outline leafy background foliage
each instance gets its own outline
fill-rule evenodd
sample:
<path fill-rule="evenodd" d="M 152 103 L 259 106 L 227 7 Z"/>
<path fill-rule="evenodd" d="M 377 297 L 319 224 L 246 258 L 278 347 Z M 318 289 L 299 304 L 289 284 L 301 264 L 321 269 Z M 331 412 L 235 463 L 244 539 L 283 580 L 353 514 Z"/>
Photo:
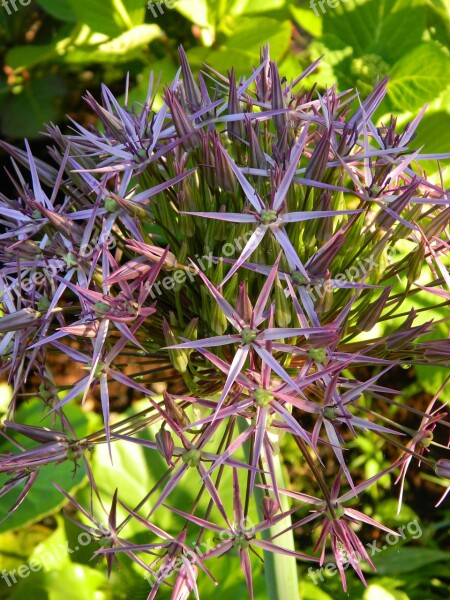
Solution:
<path fill-rule="evenodd" d="M 150 71 L 162 72 L 161 85 L 172 79 L 178 67 L 177 44 L 183 43 L 192 68 L 199 69 L 204 61 L 223 73 L 233 64 L 239 77 L 258 63 L 261 44 L 270 43 L 271 55 L 288 78 L 297 76 L 311 61 L 324 54 L 321 66 L 313 76 L 323 88 L 336 82 L 340 91 L 357 85 L 363 95 L 371 89 L 377 76 L 390 75 L 389 94 L 378 112 L 380 120 L 394 110 L 402 124 L 426 104 L 430 106 L 420 126 L 416 146 L 425 145 L 425 152 L 447 151 L 450 126 L 450 0 L 351 0 L 317 17 L 307 3 L 285 0 L 180 0 L 156 20 L 141 0 L 38 0 L 9 16 L 0 7 L 0 50 L 4 64 L 0 82 L 1 135 L 7 139 L 38 138 L 44 122 L 53 121 L 68 126 L 64 114 L 83 116 L 80 97 L 86 88 L 95 93 L 102 81 L 121 90 L 128 72 L 132 86 L 129 100 L 144 100 Z M 300 588 L 304 599 L 324 600 L 349 598 L 398 600 L 448 598 L 448 542 L 444 542 L 450 525 L 450 510 L 442 510 L 438 521 L 429 521 L 414 547 L 404 547 L 401 542 L 373 558 L 379 573 L 370 577 L 368 589 L 349 573 L 349 593 L 342 592 L 339 577 L 331 577 L 315 587 L 305 573 Z M 61 495 L 52 493 L 54 480 L 84 503 L 88 485 L 80 470 L 72 477 L 63 465 L 60 473 L 58 468 L 44 469 L 36 486 L 43 491 L 27 498 L 13 517 L 0 526 L 0 570 L 9 570 L 67 542 L 74 548 L 79 531 L 61 512 Z M 120 573 L 115 571 L 108 582 L 105 565 L 95 566 L 89 561 L 92 546 L 72 554 L 62 553 L 47 570 L 34 574 L 32 581 L 24 579 L 10 589 L 0 580 L 0 598 L 29 599 L 31 588 L 35 599 L 62 600 L 145 598 L 149 587 L 131 561 L 123 560 Z M 158 480 L 158 468 L 145 466 L 146 455 L 137 444 L 124 455 L 119 444 L 115 449 L 113 470 L 106 452 L 97 451 L 93 469 L 103 492 L 112 496 L 116 487 L 140 498 Z M 203 597 L 224 598 L 245 594 L 245 584 L 223 560 L 220 589 L 216 591 L 206 579 L 199 590 Z M 396 519 L 394 500 L 373 489 L 373 518 L 383 518 L 392 529 L 417 517 L 407 505 Z M 404 391 L 404 396 L 435 391 L 445 378 L 444 370 L 415 368 L 416 379 Z M 385 456 L 364 440 L 359 447 L 367 478 L 374 463 L 376 472 L 383 468 Z M 71 406 L 71 419 L 90 433 L 99 428 L 99 419 Z M 20 422 L 40 424 L 38 408 L 31 402 L 21 407 Z M 255 598 L 265 598 L 263 577 L 255 576 Z M 130 537 L 135 543 L 145 538 L 145 530 L 137 527 Z M 0 514 L 5 514 L 10 506 L 10 498 L 0 498 Z M 6 410 L 8 387 L 2 386 L 1 406 Z M 190 496 L 189 485 L 186 481 L 177 493 Z M 167 529 L 176 516 L 167 513 Z M 436 164 L 429 163 L 430 172 L 436 171 Z M 130 415 L 140 408 L 133 404 Z M 434 316 L 442 319 L 444 309 Z"/>

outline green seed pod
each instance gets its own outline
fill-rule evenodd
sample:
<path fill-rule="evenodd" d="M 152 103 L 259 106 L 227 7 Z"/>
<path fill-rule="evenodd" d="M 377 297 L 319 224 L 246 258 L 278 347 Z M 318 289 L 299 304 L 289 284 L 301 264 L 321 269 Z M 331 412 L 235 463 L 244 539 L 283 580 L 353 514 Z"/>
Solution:
<path fill-rule="evenodd" d="M 182 349 L 173 349 L 168 351 L 170 360 L 174 368 L 181 373 L 183 373 L 187 370 L 188 358 L 186 351 Z M 162 325 L 165 341 L 168 346 L 174 345 L 179 343 L 174 334 L 169 324 L 164 317 Z"/>
<path fill-rule="evenodd" d="M 198 326 L 199 318 L 193 318 L 188 324 L 182 333 L 182 337 L 192 341 L 197 340 L 198 334 Z M 186 355 L 189 357 L 193 350 L 194 349 L 186 349 Z"/>
<path fill-rule="evenodd" d="M 211 310 L 210 317 L 209 321 L 211 324 L 212 331 L 217 335 L 223 335 L 227 328 L 228 322 L 222 310 L 215 300 Z"/>
<path fill-rule="evenodd" d="M 417 248 L 407 256 L 407 279 L 409 286 L 420 278 L 421 273 L 424 262 L 425 252 L 425 245 L 422 241 Z"/>

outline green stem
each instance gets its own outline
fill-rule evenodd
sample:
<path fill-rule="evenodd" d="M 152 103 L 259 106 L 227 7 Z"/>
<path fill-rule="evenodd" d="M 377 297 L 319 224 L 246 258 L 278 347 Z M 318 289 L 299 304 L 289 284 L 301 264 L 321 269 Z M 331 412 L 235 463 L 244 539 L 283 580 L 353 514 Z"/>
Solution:
<path fill-rule="evenodd" d="M 268 595 L 268 600 L 300 600 L 296 558 L 276 553 L 264 551 L 264 560 L 265 576 Z M 263 532 L 263 539 L 270 538 L 285 529 L 289 528 L 292 523 L 290 515 L 269 529 Z M 279 536 L 276 540 L 276 544 L 284 548 L 295 551 L 293 533 L 292 529 L 288 529 L 285 533 Z M 284 475 L 280 457 L 280 454 L 273 457 L 273 460 L 278 486 L 286 488 Z M 265 493 L 260 488 L 254 487 L 254 494 L 259 513 L 260 518 L 263 518 L 260 512 L 261 501 Z M 282 510 L 286 511 L 290 509 L 288 498 L 282 494 L 280 498 Z"/>

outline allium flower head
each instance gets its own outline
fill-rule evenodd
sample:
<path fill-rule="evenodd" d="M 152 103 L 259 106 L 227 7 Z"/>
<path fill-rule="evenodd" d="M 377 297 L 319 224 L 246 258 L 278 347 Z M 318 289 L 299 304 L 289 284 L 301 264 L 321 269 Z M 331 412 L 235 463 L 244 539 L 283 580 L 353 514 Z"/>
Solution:
<path fill-rule="evenodd" d="M 57 463 L 86 470 L 91 491 L 90 507 L 55 483 L 62 497 L 79 513 L 77 524 L 97 537 L 96 556 L 106 557 L 109 573 L 123 552 L 151 579 L 150 600 L 167 584 L 175 600 L 199 595 L 199 578 L 208 577 L 216 584 L 215 566 L 222 556 L 234 556 L 251 598 L 253 593 L 252 559 L 264 559 L 268 585 L 281 586 L 280 597 L 296 598 L 296 558 L 322 563 L 329 542 L 345 588 L 344 556 L 365 583 L 356 555 L 372 562 L 354 529 L 355 522 L 391 531 L 348 503 L 396 469 L 402 492 L 408 468 L 431 467 L 440 478 L 448 475 L 448 458 L 435 456 L 435 431 L 450 426 L 441 396 L 448 378 L 424 413 L 403 402 L 395 385 L 384 380 L 399 366 L 450 367 L 447 314 L 438 323 L 434 311 L 449 301 L 450 199 L 448 189 L 426 176 L 420 161 L 431 157 L 415 146 L 413 139 L 424 110 L 402 131 L 394 118 L 383 125 L 376 116 L 389 82 L 380 80 L 365 99 L 355 90 L 304 88 L 319 61 L 288 83 L 265 47 L 253 72 L 239 79 L 232 64 L 227 76 L 208 66 L 195 76 L 184 51 L 180 49 L 181 68 L 172 82 L 165 82 L 160 109 L 155 107 L 156 77 L 152 73 L 143 103 L 124 107 L 104 85 L 99 102 L 90 94 L 85 98 L 99 125 L 87 128 L 75 122 L 69 135 L 52 125 L 47 127 L 50 165 L 33 157 L 29 144 L 22 150 L 0 142 L 11 158 L 10 178 L 15 191 L 11 199 L 0 193 L 0 309 L 0 374 L 9 380 L 14 394 L 1 432 L 12 449 L 0 455 L 0 471 L 8 476 L 0 496 L 16 493 L 10 512 L 18 511 L 41 471 Z M 149 470 L 161 466 L 154 484 L 133 506 L 124 503 L 120 488 L 108 499 L 97 485 L 90 449 L 107 443 L 111 458 L 116 443 L 137 445 L 146 456 Z M 353 467 L 355 439 L 369 435 L 390 446 L 390 464 L 366 480 Z M 85 410 L 96 394 L 103 419 L 102 430 L 83 438 L 68 417 L 68 406 L 81 402 Z M 19 423 L 17 407 L 38 378 L 36 394 L 42 403 L 42 426 Z M 314 521 L 321 530 L 313 554 L 294 540 L 294 528 Z M 146 399 L 146 409 L 123 418 L 114 414 L 115 400 L 134 396 Z M 59 380 L 54 368 L 60 359 L 69 364 L 70 382 Z M 415 430 L 395 418 L 400 407 L 417 419 Z M 146 534 L 142 544 L 127 538 L 129 522 Z M 306 505 L 313 511 L 293 525 L 294 515 Z M 168 514 L 178 525 L 167 531 L 160 524 Z M 15 435 L 31 438 L 34 446 L 25 449 Z M 108 522 L 103 529 L 94 499 Z"/>

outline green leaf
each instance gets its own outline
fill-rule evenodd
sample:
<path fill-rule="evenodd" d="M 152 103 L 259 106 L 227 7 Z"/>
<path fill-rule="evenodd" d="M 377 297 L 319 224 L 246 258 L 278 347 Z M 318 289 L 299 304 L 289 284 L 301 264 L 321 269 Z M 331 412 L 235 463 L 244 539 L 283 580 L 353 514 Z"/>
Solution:
<path fill-rule="evenodd" d="M 177 11 L 190 21 L 198 25 L 198 26 L 207 28 L 213 26 L 213 23 L 210 18 L 207 0 L 178 0 L 174 7 Z"/>
<path fill-rule="evenodd" d="M 5 63 L 15 71 L 21 71 L 25 69 L 29 69 L 34 66 L 40 63 L 53 60 L 58 57 L 56 50 L 56 43 L 45 45 L 21 46 L 19 45 L 12 48 L 7 53 L 5 59 Z"/>
<path fill-rule="evenodd" d="M 156 86 L 159 76 L 161 76 L 160 83 L 153 107 L 154 110 L 158 110 L 162 105 L 163 101 L 161 95 L 162 90 L 164 85 L 170 84 L 174 79 L 179 68 L 170 57 L 166 56 L 159 61 L 152 62 L 151 66 L 145 67 L 138 76 L 138 85 L 130 90 L 128 97 L 128 105 L 132 106 L 133 102 L 144 103 L 148 92 L 149 80 L 151 72 L 154 71 L 154 85 Z M 118 101 L 123 105 L 125 101 L 125 95 L 119 97 Z M 157 232 L 157 236 L 165 236 L 162 230 Z"/>
<path fill-rule="evenodd" d="M 59 0 L 56 2 L 53 0 L 36 0 L 37 4 L 41 6 L 47 13 L 63 21 L 77 21 L 77 16 L 72 7 L 72 0 Z"/>
<path fill-rule="evenodd" d="M 392 106 L 395 110 L 414 111 L 422 107 L 428 100 L 436 98 L 447 86 L 450 73 L 448 54 L 434 43 L 430 42 L 420 45 L 403 57 L 395 64 L 390 73 L 391 79 L 388 90 L 388 95 Z"/>
<path fill-rule="evenodd" d="M 300 27 L 312 35 L 318 37 L 322 34 L 322 19 L 311 10 L 302 7 L 292 6 L 292 4 L 289 8 L 294 18 L 297 22 Z"/>
<path fill-rule="evenodd" d="M 119 499 L 130 507 L 134 507 L 138 501 L 145 497 L 165 471 L 164 462 L 154 451 L 144 450 L 142 446 L 120 441 L 116 441 L 111 446 L 113 460 L 111 464 L 107 445 L 97 446 L 90 462 L 94 477 L 105 506 L 108 507 L 117 487 L 119 491 Z M 133 519 L 127 527 L 125 537 L 143 530 L 143 526 Z M 89 506 L 90 498 L 90 489 L 80 490 L 78 499 L 82 505 Z M 99 517 L 105 519 L 105 524 L 107 517 L 99 505 L 98 499 L 94 497 L 94 509 Z M 118 520 L 129 515 L 122 507 L 118 506 Z M 149 452 L 152 457 L 152 469 L 150 470 L 145 457 Z M 142 509 L 144 514 L 151 510 L 151 503 L 147 502 Z M 164 527 L 171 522 L 159 521 L 159 526 Z"/>
<path fill-rule="evenodd" d="M 302 600 L 332 600 L 332 596 L 322 590 L 309 579 L 302 577 L 300 583 L 300 588 L 301 596 Z"/>
<path fill-rule="evenodd" d="M 323 35 L 333 35 L 345 42 L 346 45 L 353 47 L 355 57 L 371 54 L 379 55 L 386 61 L 392 63 L 403 54 L 421 41 L 425 25 L 425 13 L 422 0 L 367 0 L 363 3 L 359 0 L 351 0 L 346 3 L 341 3 L 335 10 L 327 10 L 323 17 Z"/>
<path fill-rule="evenodd" d="M 130 31 L 124 33 L 115 38 L 95 46 L 89 45 L 76 47 L 72 50 L 67 52 L 63 57 L 64 62 L 69 64 L 100 63 L 116 63 L 119 61 L 128 61 L 141 55 L 142 47 L 154 40 L 162 36 L 162 30 L 156 25 L 144 24 L 135 27 Z"/>
<path fill-rule="evenodd" d="M 33 590 L 33 599 L 42 597 L 36 594 L 35 589 L 47 594 L 41 598 L 48 600 L 90 600 L 95 597 L 101 600 L 105 597 L 99 590 L 104 587 L 107 582 L 106 576 L 97 569 L 75 563 L 77 554 L 76 547 L 69 547 L 61 519 L 58 519 L 58 528 L 45 540 L 36 546 L 31 554 L 23 564 L 29 571 L 23 570 L 23 578 L 18 577 L 18 583 L 15 587 L 11 600 L 29 600 L 31 586 Z M 31 560 L 34 569 L 29 568 Z"/>
<path fill-rule="evenodd" d="M 260 49 L 263 43 L 269 42 L 272 60 L 280 61 L 284 54 L 288 51 L 291 35 L 291 23 L 287 21 L 280 22 L 276 20 L 263 17 L 239 19 L 238 24 L 232 35 L 226 40 L 221 48 L 205 52 L 205 48 L 192 48 L 187 54 L 192 66 L 199 69 L 203 62 L 212 66 L 220 72 L 226 72 L 230 65 L 234 66 L 238 77 L 247 74 L 251 69 L 259 64 L 260 56 Z"/>
<path fill-rule="evenodd" d="M 262 14 L 280 9 L 281 9 L 285 6 L 286 2 L 285 0 L 259 0 L 257 3 L 253 0 L 236 0 L 233 6 L 231 12 L 234 15 L 254 14 L 258 13 Z"/>
<path fill-rule="evenodd" d="M 409 596 L 402 591 L 375 583 L 370 585 L 364 593 L 363 600 L 409 600 Z"/>
<path fill-rule="evenodd" d="M 67 92 L 63 79 L 56 75 L 48 73 L 40 78 L 35 77 L 29 82 L 25 83 L 22 92 L 16 96 L 12 94 L 4 101 L 1 117 L 3 134 L 15 138 L 19 132 L 22 137 L 37 137 L 44 124 L 51 121 L 57 121 L 61 115 L 60 99 Z"/>
<path fill-rule="evenodd" d="M 450 4 L 449 0 L 426 0 L 427 18 L 427 24 L 431 34 L 432 38 L 438 40 L 446 46 L 450 46 Z"/>
<path fill-rule="evenodd" d="M 448 562 L 450 558 L 450 553 L 442 551 L 425 548 L 413 547 L 401 547 L 397 548 L 393 547 L 390 550 L 382 552 L 372 558 L 377 571 L 381 575 L 397 575 L 403 573 L 409 573 L 422 568 L 430 564 L 443 561 Z"/>
<path fill-rule="evenodd" d="M 142 0 L 71 0 L 72 9 L 79 22 L 86 24 L 93 31 L 101 33 L 113 38 L 118 36 L 125 31 L 130 30 L 135 26 L 143 23 L 145 16 L 145 9 Z"/>
<path fill-rule="evenodd" d="M 426 114 L 423 118 L 419 126 L 416 137 L 410 147 L 418 148 L 423 146 L 422 153 L 447 153 L 449 149 L 448 140 L 448 133 L 450 130 L 450 113 L 440 110 L 430 114 Z M 443 170 L 444 178 L 446 186 L 450 186 L 450 159 L 439 161 Z M 422 168 L 429 174 L 438 172 L 438 161 L 421 161 Z M 427 374 L 430 369 L 425 366 L 415 368 L 422 385 L 427 383 Z M 450 400 L 450 391 L 447 387 L 440 396 L 444 399 Z M 450 94 L 447 94 L 447 98 L 450 99 Z M 431 388 L 431 381 L 428 387 Z M 427 391 L 431 390 L 424 387 Z M 439 386 L 433 389 L 438 389 Z M 433 390 L 432 394 L 436 393 Z"/>

